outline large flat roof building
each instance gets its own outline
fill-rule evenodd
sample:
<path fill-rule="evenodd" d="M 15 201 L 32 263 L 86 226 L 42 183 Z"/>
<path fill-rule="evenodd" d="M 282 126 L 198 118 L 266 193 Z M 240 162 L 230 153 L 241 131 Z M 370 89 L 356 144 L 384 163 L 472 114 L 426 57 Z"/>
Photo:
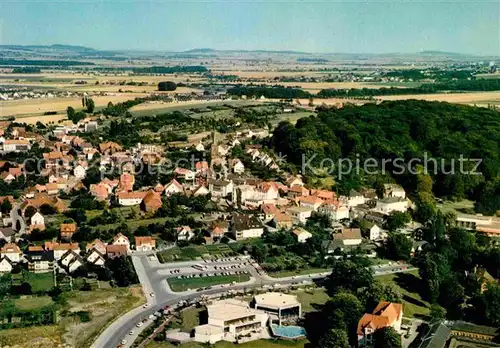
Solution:
<path fill-rule="evenodd" d="M 263 311 L 251 308 L 246 302 L 233 299 L 229 299 L 216 302 L 207 306 L 208 320 L 208 324 L 195 327 L 195 341 L 205 343 L 214 343 L 218 341 L 223 340 L 234 342 L 238 342 L 242 337 L 253 333 L 257 333 L 255 339 L 260 339 L 259 333 L 266 329 L 266 325 L 270 316 Z"/>
<path fill-rule="evenodd" d="M 291 321 L 296 319 L 301 316 L 301 305 L 296 296 L 277 292 L 270 292 L 268 293 L 256 295 L 253 299 L 252 304 L 255 309 L 261 310 L 270 315 L 271 319 L 278 321 L 280 325 L 284 321 Z"/>

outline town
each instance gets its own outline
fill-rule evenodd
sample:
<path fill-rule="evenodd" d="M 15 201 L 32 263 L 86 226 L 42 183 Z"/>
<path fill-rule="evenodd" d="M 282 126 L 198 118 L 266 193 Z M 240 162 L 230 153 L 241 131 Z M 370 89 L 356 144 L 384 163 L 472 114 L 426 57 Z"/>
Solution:
<path fill-rule="evenodd" d="M 151 348 L 469 348 L 500 347 L 500 89 L 498 22 L 498 5 L 489 2 L 456 4 L 356 2 L 147 2 L 11 3 L 2 6 L 0 58 L 0 347 Z"/>

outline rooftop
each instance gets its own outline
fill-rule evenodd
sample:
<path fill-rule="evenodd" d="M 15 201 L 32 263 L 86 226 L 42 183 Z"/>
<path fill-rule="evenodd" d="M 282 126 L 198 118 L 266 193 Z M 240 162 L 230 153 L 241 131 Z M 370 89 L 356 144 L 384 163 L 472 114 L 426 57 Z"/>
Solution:
<path fill-rule="evenodd" d="M 299 306 L 300 304 L 296 296 L 275 292 L 263 293 L 265 294 L 256 295 L 254 298 L 256 304 L 260 306 L 275 308 L 295 306 Z"/>

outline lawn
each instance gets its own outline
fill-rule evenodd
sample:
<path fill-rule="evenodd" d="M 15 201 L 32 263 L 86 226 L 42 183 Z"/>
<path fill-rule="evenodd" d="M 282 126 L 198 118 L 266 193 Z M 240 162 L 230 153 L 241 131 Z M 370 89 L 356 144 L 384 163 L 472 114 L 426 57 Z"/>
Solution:
<path fill-rule="evenodd" d="M 332 268 L 307 268 L 303 269 L 300 269 L 296 271 L 290 271 L 268 272 L 269 276 L 277 278 L 289 277 L 298 275 L 317 274 L 315 273 L 331 272 Z"/>
<path fill-rule="evenodd" d="M 403 306 L 404 316 L 411 318 L 427 319 L 430 312 L 430 304 L 422 299 L 419 291 L 423 288 L 422 281 L 417 271 L 412 272 L 391 274 L 387 275 L 376 276 L 376 280 L 385 283 L 391 283 L 397 291 L 400 292 L 403 298 Z"/>
<path fill-rule="evenodd" d="M 304 290 L 291 292 L 291 294 L 296 295 L 298 299 L 302 306 L 302 312 L 309 312 L 317 310 L 317 306 L 325 304 L 330 298 L 326 292 L 326 288 L 315 288 L 315 289 L 303 291 Z"/>
<path fill-rule="evenodd" d="M 233 348 L 237 347 L 242 348 L 278 348 L 287 347 L 302 348 L 310 346 L 309 342 L 306 340 L 293 341 L 277 340 L 259 340 L 236 345 L 232 343 L 223 341 L 219 342 L 214 345 L 211 345 L 211 347 L 218 348 Z M 167 342 L 157 342 L 153 341 L 146 347 L 151 348 L 172 348 L 176 347 L 181 348 L 203 348 L 208 346 L 205 344 L 195 342 L 191 342 L 183 344 L 177 346 Z"/>
<path fill-rule="evenodd" d="M 54 286 L 54 276 L 52 272 L 45 273 L 41 273 L 37 274 L 29 272 L 25 272 L 23 275 L 23 281 L 27 282 L 31 285 L 33 293 L 39 292 L 43 292 L 50 291 Z"/>
<path fill-rule="evenodd" d="M 194 327 L 198 325 L 200 325 L 200 314 L 206 311 L 205 307 L 195 308 L 197 307 L 191 307 L 184 310 L 181 313 L 181 331 L 187 332 L 191 332 Z"/>
<path fill-rule="evenodd" d="M 34 297 L 29 297 L 21 298 L 14 300 L 15 306 L 20 309 L 23 310 L 32 310 L 44 307 L 53 304 L 52 298 L 48 296 L 38 296 L 40 297 L 32 296 Z"/>
<path fill-rule="evenodd" d="M 203 277 L 199 277 L 184 279 L 170 278 L 166 280 L 173 291 L 178 292 L 185 291 L 189 289 L 193 290 L 198 288 L 211 286 L 223 284 L 229 284 L 233 282 L 245 282 L 249 280 L 250 276 L 246 274 L 239 275 L 217 276 Z"/>
<path fill-rule="evenodd" d="M 205 254 L 209 254 L 209 250 L 204 246 L 190 246 L 182 248 L 176 247 L 157 253 L 159 261 L 162 263 L 165 263 L 177 261 L 184 261 L 197 260 L 201 258 Z"/>

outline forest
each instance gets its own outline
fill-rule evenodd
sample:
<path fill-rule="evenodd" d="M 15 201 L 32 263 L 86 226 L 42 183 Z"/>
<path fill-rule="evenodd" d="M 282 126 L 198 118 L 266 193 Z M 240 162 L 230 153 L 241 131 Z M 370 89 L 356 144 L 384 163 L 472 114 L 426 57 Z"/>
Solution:
<path fill-rule="evenodd" d="M 302 155 L 312 159 L 311 164 L 318 167 L 325 157 L 336 161 L 345 158 L 365 160 L 372 157 L 380 165 L 383 159 L 389 159 L 393 162 L 387 163 L 385 174 L 368 175 L 364 172 L 352 173 L 338 182 L 339 187 L 349 189 L 356 189 L 366 185 L 394 180 L 404 186 L 408 192 L 416 192 L 419 188 L 421 176 L 413 175 L 409 170 L 397 171 L 393 161 L 398 158 L 407 165 L 427 164 L 427 173 L 431 181 L 432 193 L 437 196 L 453 199 L 469 198 L 477 201 L 476 210 L 483 213 L 492 214 L 500 209 L 500 181 L 498 177 L 500 141 L 500 113 L 491 109 L 437 102 L 406 100 L 356 106 L 345 106 L 341 109 L 329 108 L 320 109 L 318 115 L 300 119 L 295 125 L 283 121 L 276 127 L 270 144 L 276 152 L 281 153 L 298 168 L 302 163 Z M 470 173 L 475 165 L 473 161 L 463 161 L 460 169 L 460 157 L 467 159 L 481 159 L 476 175 Z M 419 159 L 412 163 L 410 159 Z M 412 168 L 414 174 L 418 168 Z"/>

